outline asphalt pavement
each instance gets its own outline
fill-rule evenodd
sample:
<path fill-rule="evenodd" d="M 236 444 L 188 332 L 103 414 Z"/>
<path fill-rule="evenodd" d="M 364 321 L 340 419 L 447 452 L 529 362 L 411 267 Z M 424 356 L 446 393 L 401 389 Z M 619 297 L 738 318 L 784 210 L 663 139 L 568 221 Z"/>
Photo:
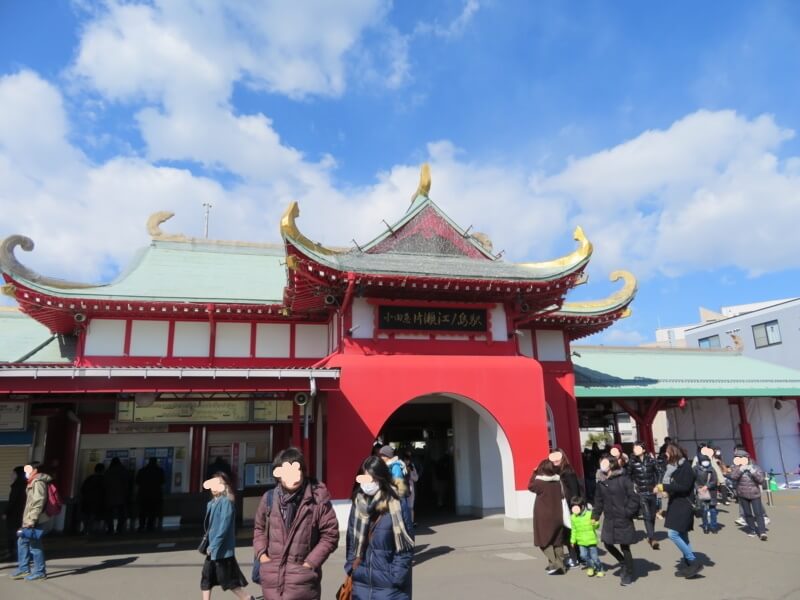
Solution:
<path fill-rule="evenodd" d="M 543 556 L 532 544 L 532 535 L 504 530 L 502 518 L 422 523 L 417 532 L 417 547 L 413 575 L 415 599 L 481 599 L 502 600 L 529 599 L 552 600 L 567 599 L 590 600 L 615 598 L 733 600 L 800 600 L 800 494 L 769 508 L 771 520 L 768 542 L 749 537 L 733 522 L 738 513 L 735 505 L 724 507 L 719 519 L 724 527 L 717 536 L 694 531 L 691 544 L 707 566 L 698 578 L 689 581 L 673 575 L 679 553 L 666 538 L 660 521 L 661 550 L 655 552 L 644 542 L 632 546 L 638 580 L 630 587 L 622 587 L 611 569 L 603 579 L 587 577 L 585 572 L 575 569 L 563 576 L 547 576 Z M 98 600 L 108 598 L 116 600 L 199 599 L 199 583 L 202 558 L 195 549 L 197 542 L 191 532 L 179 534 L 123 538 L 52 538 L 46 541 L 48 580 L 37 582 L 11 581 L 12 565 L 0 565 L 0 600 Z M 322 599 L 331 600 L 343 578 L 344 542 L 324 567 Z M 246 531 L 240 531 L 237 557 L 244 573 L 249 576 L 252 562 Z M 232 594 L 216 590 L 214 598 L 234 598 Z M 261 591 L 252 583 L 248 588 L 258 599 Z M 600 559 L 609 566 L 615 561 L 604 553 Z"/>

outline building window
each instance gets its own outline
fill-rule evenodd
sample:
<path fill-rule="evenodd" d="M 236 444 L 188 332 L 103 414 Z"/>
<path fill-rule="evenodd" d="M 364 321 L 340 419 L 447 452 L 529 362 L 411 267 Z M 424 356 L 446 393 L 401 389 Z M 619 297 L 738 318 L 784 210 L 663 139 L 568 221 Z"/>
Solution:
<path fill-rule="evenodd" d="M 707 337 L 698 339 L 698 344 L 700 348 L 720 348 L 721 346 L 719 334 Z"/>
<path fill-rule="evenodd" d="M 752 326 L 755 345 L 756 348 L 760 348 L 773 345 L 780 344 L 781 340 L 780 332 L 777 320 L 772 321 Z"/>

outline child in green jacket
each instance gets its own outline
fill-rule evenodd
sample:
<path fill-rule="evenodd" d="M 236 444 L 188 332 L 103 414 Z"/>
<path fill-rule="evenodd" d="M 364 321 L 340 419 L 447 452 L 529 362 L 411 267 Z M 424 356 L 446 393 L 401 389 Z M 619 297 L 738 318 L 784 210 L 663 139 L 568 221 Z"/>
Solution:
<path fill-rule="evenodd" d="M 594 576 L 601 577 L 605 576 L 599 559 L 597 546 L 598 540 L 596 531 L 600 523 L 591 520 L 591 511 L 587 510 L 585 500 L 580 497 L 573 497 L 570 503 L 571 509 L 571 536 L 570 543 L 579 545 L 580 560 L 587 564 L 587 574 L 590 578 Z"/>

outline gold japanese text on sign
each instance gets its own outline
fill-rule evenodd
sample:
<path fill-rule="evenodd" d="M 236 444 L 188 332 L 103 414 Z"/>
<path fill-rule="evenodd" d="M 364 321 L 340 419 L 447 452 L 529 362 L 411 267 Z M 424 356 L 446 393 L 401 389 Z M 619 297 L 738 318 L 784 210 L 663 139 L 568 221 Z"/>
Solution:
<path fill-rule="evenodd" d="M 487 309 L 481 308 L 426 307 L 403 306 L 378 306 L 378 328 L 386 330 L 417 330 L 467 332 L 474 333 L 487 331 L 488 326 Z"/>

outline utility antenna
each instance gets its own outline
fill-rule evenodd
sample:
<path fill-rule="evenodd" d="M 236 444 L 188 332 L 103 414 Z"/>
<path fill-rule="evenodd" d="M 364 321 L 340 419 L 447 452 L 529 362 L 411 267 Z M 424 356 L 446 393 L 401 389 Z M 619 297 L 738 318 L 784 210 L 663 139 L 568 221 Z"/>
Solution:
<path fill-rule="evenodd" d="M 214 206 L 209 202 L 205 202 L 201 205 L 204 207 L 204 238 L 208 240 L 209 230 L 209 221 L 210 209 Z"/>

